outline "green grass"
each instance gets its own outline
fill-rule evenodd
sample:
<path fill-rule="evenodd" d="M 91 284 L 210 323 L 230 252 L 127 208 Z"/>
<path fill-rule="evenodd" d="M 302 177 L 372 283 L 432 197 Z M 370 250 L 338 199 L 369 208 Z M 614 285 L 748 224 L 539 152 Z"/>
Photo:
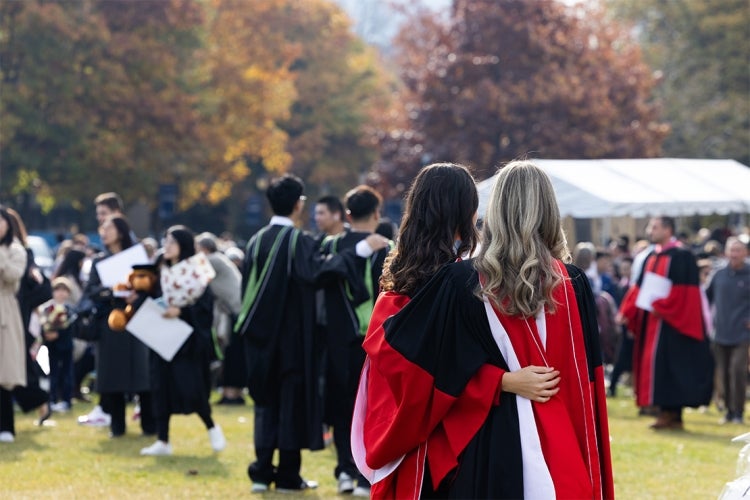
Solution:
<path fill-rule="evenodd" d="M 153 439 L 141 437 L 138 423 L 130 421 L 127 436 L 115 440 L 108 438 L 108 429 L 92 428 L 77 425 L 75 417 L 92 409 L 90 404 L 76 404 L 71 413 L 53 416 L 55 426 L 35 427 L 33 415 L 16 414 L 16 442 L 11 444 L 0 443 L 0 498 L 102 499 L 107 498 L 219 498 L 250 497 L 246 468 L 252 457 L 252 410 L 250 406 L 238 407 L 214 406 L 214 418 L 223 428 L 228 440 L 227 449 L 218 455 L 211 451 L 205 430 L 197 415 L 172 417 L 171 439 L 174 449 L 173 457 L 140 457 L 139 448 L 152 444 Z M 704 499 L 717 497 L 726 482 L 734 477 L 736 458 L 742 445 L 729 442 L 732 437 L 750 429 L 736 425 L 718 426 L 719 414 L 714 410 L 704 414 L 694 411 L 685 414 L 686 432 L 669 431 L 655 432 L 647 428 L 652 418 L 639 417 L 630 397 L 622 396 L 609 401 L 611 438 L 614 461 L 616 496 L 623 499 L 670 498 Z M 304 493 L 306 498 L 336 498 L 336 484 L 332 471 L 335 464 L 335 454 L 332 448 L 314 453 L 303 453 L 303 477 L 320 481 L 320 489 Z M 270 493 L 254 496 L 265 500 L 290 497 Z"/>

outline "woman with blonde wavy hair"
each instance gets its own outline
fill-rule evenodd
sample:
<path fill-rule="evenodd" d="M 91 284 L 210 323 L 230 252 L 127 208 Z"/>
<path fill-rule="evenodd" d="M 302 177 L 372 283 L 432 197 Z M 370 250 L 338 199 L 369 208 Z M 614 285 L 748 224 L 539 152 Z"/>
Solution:
<path fill-rule="evenodd" d="M 550 179 L 541 169 L 526 161 L 516 161 L 503 168 L 491 192 L 483 230 L 483 245 L 474 266 L 484 278 L 482 285 L 484 290 L 480 293 L 488 296 L 495 307 L 505 314 L 513 315 L 534 316 L 546 306 L 553 312 L 557 306 L 552 299 L 552 292 L 563 280 L 563 273 L 552 261 L 570 262 L 571 257 L 563 230 L 554 192 Z"/>
<path fill-rule="evenodd" d="M 364 465 L 373 479 L 373 498 L 614 498 L 603 376 L 593 296 L 584 272 L 571 265 L 552 184 L 546 174 L 531 162 L 515 161 L 501 169 L 491 194 L 483 229 L 482 248 L 477 258 L 445 265 L 397 313 L 384 320 L 378 330 L 369 330 L 366 344 L 378 345 L 370 373 L 386 379 L 378 386 L 359 387 L 369 406 L 363 419 Z"/>

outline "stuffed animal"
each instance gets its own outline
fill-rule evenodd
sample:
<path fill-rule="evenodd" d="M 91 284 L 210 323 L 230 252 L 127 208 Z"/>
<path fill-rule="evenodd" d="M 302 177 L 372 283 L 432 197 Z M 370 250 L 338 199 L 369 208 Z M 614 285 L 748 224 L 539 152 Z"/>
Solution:
<path fill-rule="evenodd" d="M 134 291 L 138 294 L 140 299 L 153 293 L 158 283 L 158 278 L 155 265 L 145 264 L 143 265 L 134 265 L 133 270 L 128 277 L 128 282 L 115 285 L 114 291 L 118 292 L 127 291 Z M 124 309 L 116 308 L 111 311 L 108 317 L 108 326 L 114 331 L 124 331 L 127 323 L 134 314 L 136 309 L 132 304 L 128 304 Z"/>

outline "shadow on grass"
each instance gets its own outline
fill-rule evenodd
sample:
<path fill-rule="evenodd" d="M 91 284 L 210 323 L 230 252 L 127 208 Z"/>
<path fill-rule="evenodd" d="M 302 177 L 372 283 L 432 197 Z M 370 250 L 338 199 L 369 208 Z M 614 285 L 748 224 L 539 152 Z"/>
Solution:
<path fill-rule="evenodd" d="M 35 427 L 32 431 L 25 430 L 22 432 L 16 432 L 14 443 L 0 443 L 0 462 L 14 462 L 23 459 L 24 454 L 29 451 L 39 452 L 43 452 L 49 449 L 49 445 L 42 442 L 37 438 L 46 431 L 40 427 Z"/>
<path fill-rule="evenodd" d="M 197 476 L 212 477 L 229 477 L 234 475 L 220 460 L 220 455 L 216 453 L 208 455 L 194 455 L 182 452 L 178 448 L 173 455 L 156 457 L 140 455 L 140 449 L 151 444 L 156 439 L 152 436 L 126 435 L 122 437 L 99 440 L 93 443 L 89 450 L 92 454 L 97 455 L 107 454 L 126 459 L 137 459 L 140 466 L 144 466 L 154 473 L 183 474 L 187 477 Z"/>

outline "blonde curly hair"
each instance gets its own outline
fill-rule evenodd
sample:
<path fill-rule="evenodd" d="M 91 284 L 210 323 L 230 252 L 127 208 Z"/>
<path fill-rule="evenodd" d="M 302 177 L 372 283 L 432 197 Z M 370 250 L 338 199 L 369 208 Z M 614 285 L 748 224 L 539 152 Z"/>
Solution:
<path fill-rule="evenodd" d="M 503 314 L 531 317 L 546 307 L 551 311 L 556 310 L 551 291 L 562 282 L 563 276 L 553 260 L 571 261 L 552 184 L 546 173 L 530 161 L 513 161 L 501 169 L 492 189 L 484 222 L 481 250 L 474 264 L 482 279 L 482 286 L 477 295 L 488 297 Z"/>

